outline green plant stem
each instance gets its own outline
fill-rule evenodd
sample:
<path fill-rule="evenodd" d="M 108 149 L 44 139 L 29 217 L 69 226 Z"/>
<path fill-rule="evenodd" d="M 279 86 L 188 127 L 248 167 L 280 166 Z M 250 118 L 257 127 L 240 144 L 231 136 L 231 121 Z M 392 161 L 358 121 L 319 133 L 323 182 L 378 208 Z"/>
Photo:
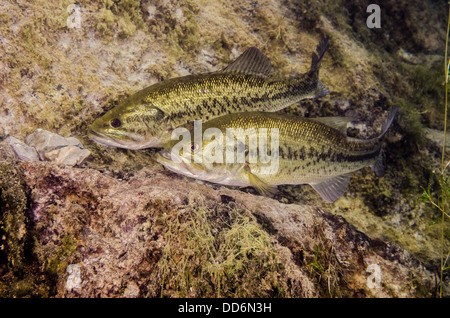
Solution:
<path fill-rule="evenodd" d="M 447 31 L 446 37 L 445 54 L 445 94 L 444 127 L 444 134 L 442 150 L 441 167 L 441 173 L 443 174 L 446 167 L 444 168 L 445 155 L 446 145 L 447 117 L 448 105 L 448 77 L 449 73 L 448 66 L 449 68 L 448 57 L 448 45 L 450 26 L 450 0 L 449 3 L 449 9 Z M 442 213 L 441 228 L 441 244 L 442 242 L 441 251 L 441 262 L 440 285 L 440 296 L 442 299 L 443 285 L 443 275 L 444 269 L 447 259 L 446 259 L 444 264 L 444 225 L 446 213 L 445 204 L 447 198 L 446 195 L 442 197 L 442 209 L 440 209 Z"/>
<path fill-rule="evenodd" d="M 444 169 L 445 152 L 446 144 L 446 140 L 447 122 L 447 118 L 448 90 L 448 45 L 450 26 L 450 5 L 449 7 L 449 13 L 447 29 L 446 43 L 445 50 L 445 99 L 444 120 L 444 135 L 442 151 L 441 166 L 441 170 L 443 173 Z"/>

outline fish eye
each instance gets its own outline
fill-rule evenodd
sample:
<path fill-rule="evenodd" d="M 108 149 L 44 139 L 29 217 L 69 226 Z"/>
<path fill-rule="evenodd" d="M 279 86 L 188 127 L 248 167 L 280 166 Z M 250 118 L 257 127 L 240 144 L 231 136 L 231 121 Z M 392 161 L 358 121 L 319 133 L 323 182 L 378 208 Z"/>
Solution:
<path fill-rule="evenodd" d="M 199 147 L 198 143 L 192 143 L 190 146 L 191 151 L 194 152 L 198 150 L 199 148 Z"/>
<path fill-rule="evenodd" d="M 115 118 L 117 119 L 112 119 L 110 123 L 111 127 L 115 128 L 119 128 L 122 124 L 122 123 L 119 119 Z"/>

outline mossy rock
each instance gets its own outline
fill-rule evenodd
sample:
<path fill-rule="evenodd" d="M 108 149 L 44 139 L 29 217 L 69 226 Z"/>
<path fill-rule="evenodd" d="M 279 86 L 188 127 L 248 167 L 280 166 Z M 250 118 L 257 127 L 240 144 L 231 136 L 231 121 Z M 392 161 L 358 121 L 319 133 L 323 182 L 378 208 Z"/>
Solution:
<path fill-rule="evenodd" d="M 8 268 L 14 271 L 21 271 L 26 262 L 25 259 L 25 245 L 27 241 L 27 236 L 28 220 L 26 215 L 27 205 L 27 197 L 21 177 L 22 172 L 16 161 L 11 158 L 11 154 L 5 146 L 0 146 L 0 157 L 7 159 L 0 161 L 0 228 L 2 244 L 1 256 L 2 262 L 7 261 Z"/>

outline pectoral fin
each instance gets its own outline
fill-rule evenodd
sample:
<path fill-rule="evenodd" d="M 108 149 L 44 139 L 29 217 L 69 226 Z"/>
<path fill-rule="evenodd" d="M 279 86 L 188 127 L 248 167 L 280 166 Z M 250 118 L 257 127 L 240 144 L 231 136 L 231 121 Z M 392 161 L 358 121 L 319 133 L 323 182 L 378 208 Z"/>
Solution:
<path fill-rule="evenodd" d="M 246 172 L 250 183 L 252 187 L 257 188 L 258 192 L 265 196 L 272 196 L 276 193 L 277 189 L 276 186 L 271 186 L 247 169 L 247 171 Z"/>
<path fill-rule="evenodd" d="M 335 201 L 344 194 L 348 186 L 350 180 L 351 174 L 342 175 L 325 181 L 320 183 L 314 184 L 310 184 L 320 195 L 324 200 L 331 203 Z"/>

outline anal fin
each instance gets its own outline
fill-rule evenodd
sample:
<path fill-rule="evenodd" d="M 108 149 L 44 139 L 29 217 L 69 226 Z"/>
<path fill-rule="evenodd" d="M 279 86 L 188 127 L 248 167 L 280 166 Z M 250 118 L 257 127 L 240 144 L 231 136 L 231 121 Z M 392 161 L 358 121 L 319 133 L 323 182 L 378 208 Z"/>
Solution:
<path fill-rule="evenodd" d="M 324 200 L 331 203 L 335 201 L 344 194 L 348 186 L 351 177 L 351 173 L 341 175 L 325 181 L 315 184 L 310 184 L 320 195 Z"/>

